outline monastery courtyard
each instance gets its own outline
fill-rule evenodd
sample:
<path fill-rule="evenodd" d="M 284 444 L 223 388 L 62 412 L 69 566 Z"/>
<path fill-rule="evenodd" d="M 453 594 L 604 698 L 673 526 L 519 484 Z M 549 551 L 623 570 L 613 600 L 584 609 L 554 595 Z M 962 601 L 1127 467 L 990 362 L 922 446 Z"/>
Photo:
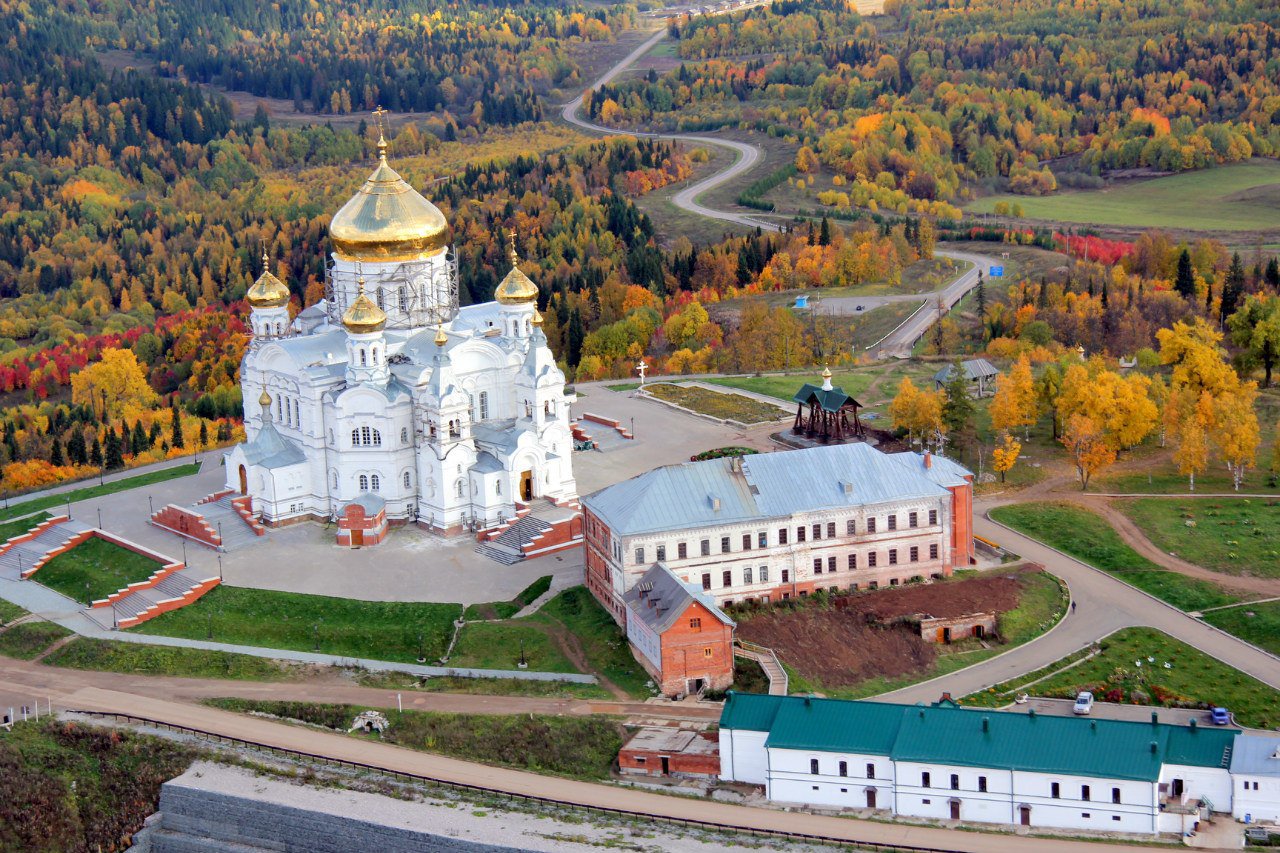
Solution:
<path fill-rule="evenodd" d="M 370 548 L 352 549 L 335 545 L 335 527 L 303 523 L 271 530 L 256 543 L 221 554 L 223 579 L 229 585 L 371 600 L 476 603 L 511 599 L 540 576 L 553 575 L 553 591 L 583 583 L 583 562 L 580 549 L 526 560 L 508 567 L 476 552 L 474 538 L 467 536 L 444 539 L 412 527 L 394 529 L 386 541 Z M 785 425 L 784 421 L 743 430 L 687 414 L 657 402 L 607 390 L 604 383 L 578 385 L 580 399 L 573 407 L 575 417 L 587 413 L 615 419 L 629 430 L 634 418 L 635 440 L 607 436 L 608 426 L 583 421 L 588 433 L 599 438 L 603 451 L 575 451 L 572 464 L 581 496 L 662 465 L 686 461 L 695 453 L 726 445 L 749 445 L 765 451 L 776 447 L 768 435 Z M 202 455 L 202 469 L 199 474 L 72 504 L 72 517 L 96 526 L 100 509 L 103 529 L 180 560 L 183 555 L 182 538 L 148 523 L 149 500 L 156 510 L 167 504 L 189 505 L 224 487 L 225 479 L 220 451 Z M 188 540 L 185 554 L 193 567 L 216 572 L 218 553 L 204 545 Z"/>

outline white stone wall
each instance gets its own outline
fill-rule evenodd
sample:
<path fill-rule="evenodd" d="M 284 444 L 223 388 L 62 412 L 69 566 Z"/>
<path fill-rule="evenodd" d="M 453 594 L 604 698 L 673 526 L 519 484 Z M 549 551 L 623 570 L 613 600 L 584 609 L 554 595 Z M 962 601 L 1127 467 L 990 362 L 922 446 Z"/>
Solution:
<path fill-rule="evenodd" d="M 1255 822 L 1265 822 L 1280 823 L 1280 776 L 1235 775 L 1232 799 L 1232 814 L 1237 820 Z"/>

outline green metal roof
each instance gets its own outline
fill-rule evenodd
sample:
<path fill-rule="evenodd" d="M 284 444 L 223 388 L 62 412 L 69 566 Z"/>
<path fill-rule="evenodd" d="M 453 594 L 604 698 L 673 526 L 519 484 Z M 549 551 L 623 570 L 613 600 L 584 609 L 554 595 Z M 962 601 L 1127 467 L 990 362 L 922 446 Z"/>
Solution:
<path fill-rule="evenodd" d="M 821 386 L 816 386 L 810 383 L 805 383 L 793 397 L 793 401 L 806 405 L 816 402 L 822 408 L 827 411 L 836 412 L 846 405 L 861 406 L 857 401 L 837 386 L 825 391 Z"/>
<path fill-rule="evenodd" d="M 721 728 L 769 731 L 766 747 L 886 755 L 895 760 L 1146 781 L 1157 781 L 1163 763 L 1228 769 L 1235 732 L 1164 724 L 1030 714 L 958 707 L 951 704 L 907 706 L 874 702 L 730 693 L 721 720 Z"/>
<path fill-rule="evenodd" d="M 889 755 L 896 738 L 903 709 L 902 705 L 882 703 L 858 702 L 852 713 L 848 701 L 827 699 L 791 697 L 777 712 L 765 747 L 770 747 Z"/>
<path fill-rule="evenodd" d="M 1215 729 L 1199 726 L 1195 728 L 1176 726 L 1168 726 L 1168 735 L 1166 759 L 1168 763 L 1191 766 L 1230 768 L 1231 758 L 1236 735 L 1240 733 L 1234 730 Z"/>
<path fill-rule="evenodd" d="M 773 724 L 776 713 L 783 703 L 790 701 L 789 697 L 728 691 L 720 721 L 720 728 L 757 731 L 769 731 Z"/>

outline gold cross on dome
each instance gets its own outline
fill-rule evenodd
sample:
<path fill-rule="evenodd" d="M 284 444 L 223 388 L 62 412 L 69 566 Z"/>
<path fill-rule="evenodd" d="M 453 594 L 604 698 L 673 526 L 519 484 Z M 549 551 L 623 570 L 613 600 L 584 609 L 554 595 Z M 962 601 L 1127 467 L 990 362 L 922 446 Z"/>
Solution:
<path fill-rule="evenodd" d="M 372 113 L 381 136 L 383 132 L 383 116 L 387 115 L 388 111 L 379 105 Z"/>
<path fill-rule="evenodd" d="M 515 229 L 510 229 L 508 232 L 509 244 L 509 252 L 513 264 L 517 261 L 518 257 L 516 245 L 516 237 L 517 235 Z"/>

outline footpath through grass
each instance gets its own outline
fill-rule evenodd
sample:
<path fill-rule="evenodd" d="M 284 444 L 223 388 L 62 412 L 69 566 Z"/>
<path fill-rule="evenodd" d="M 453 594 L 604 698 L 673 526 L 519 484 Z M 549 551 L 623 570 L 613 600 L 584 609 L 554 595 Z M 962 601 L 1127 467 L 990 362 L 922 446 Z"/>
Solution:
<path fill-rule="evenodd" d="M 771 396 L 786 404 L 792 404 L 792 398 L 805 382 L 821 385 L 821 368 L 816 368 L 810 373 L 802 373 L 753 377 L 745 376 L 714 378 L 705 381 L 716 384 Z M 856 397 L 866 392 L 875 377 L 867 371 L 834 370 L 832 381 L 834 386 L 842 388 L 844 392 Z"/>
<path fill-rule="evenodd" d="M 61 506 L 65 507 L 68 502 L 77 502 L 191 475 L 197 473 L 201 466 L 197 463 L 189 463 L 117 480 L 33 499 L 12 504 L 6 508 L 0 509 L 0 521 L 11 519 L 38 511 Z"/>
<path fill-rule="evenodd" d="M 1204 621 L 1274 654 L 1280 655 L 1280 600 L 1254 604 L 1246 604 L 1226 609 L 1212 611 L 1203 615 Z"/>
<path fill-rule="evenodd" d="M 93 537 L 52 559 L 38 570 L 32 578 L 47 587 L 84 604 L 103 599 L 131 584 L 144 581 L 164 566 L 160 562 L 98 537 Z"/>
<path fill-rule="evenodd" d="M 1129 517 L 1158 548 L 1195 564 L 1228 574 L 1246 574 L 1267 577 L 1280 577 L 1280 501 L 1252 499 L 1144 499 L 1117 502 L 1117 507 Z"/>
<path fill-rule="evenodd" d="M 648 675 L 635 659 L 622 631 L 609 614 L 594 598 L 584 585 L 562 591 L 527 620 L 561 628 L 568 633 L 568 641 L 580 645 L 589 668 L 599 674 L 635 698 L 646 698 L 655 694 Z"/>
<path fill-rule="evenodd" d="M 220 585 L 187 607 L 163 614 L 131 630 L 144 633 L 253 646 L 400 662 L 416 662 L 420 653 L 433 665 L 444 653 L 452 632 L 452 622 L 461 615 L 462 607 L 457 604 L 400 602 L 375 602 Z"/>
<path fill-rule="evenodd" d="M 1065 503 L 1032 502 L 995 508 L 989 513 L 993 519 L 1110 574 L 1184 611 L 1196 611 L 1238 602 L 1240 598 L 1211 583 L 1166 570 L 1141 555 L 1125 544 L 1104 518 L 1086 509 Z"/>
<path fill-rule="evenodd" d="M 468 605 L 464 612 L 463 618 L 468 621 L 479 620 L 508 619 L 549 590 L 553 576 L 547 575 L 539 578 L 519 593 L 516 597 L 508 601 Z"/>
<path fill-rule="evenodd" d="M 1086 652 L 1078 652 L 1044 668 L 964 698 L 963 704 L 1000 707 L 1010 704 L 1021 691 L 1037 697 L 1072 699 L 1082 690 L 1090 690 L 1099 701 L 1168 707 L 1205 708 L 1218 704 L 1228 707 L 1242 725 L 1267 729 L 1280 724 L 1280 692 L 1159 631 L 1149 628 L 1126 628 L 1100 642 L 1101 653 L 1061 672 L 1065 665 L 1085 657 Z M 1030 683 L 1048 675 L 1042 682 Z"/>
<path fill-rule="evenodd" d="M 55 623 L 40 621 L 32 621 L 13 626 L 0 633 L 0 656 L 29 660 L 38 656 L 55 642 L 70 635 L 71 631 Z"/>
<path fill-rule="evenodd" d="M 380 739 L 389 743 L 466 760 L 567 777 L 596 780 L 608 778 L 614 760 L 622 742 L 622 725 L 607 717 L 595 715 L 581 717 L 530 715 L 470 715 L 412 711 L 399 712 L 384 711 L 392 724 Z M 207 703 L 226 710 L 264 713 L 344 732 L 364 706 L 236 699 L 211 699 Z"/>

